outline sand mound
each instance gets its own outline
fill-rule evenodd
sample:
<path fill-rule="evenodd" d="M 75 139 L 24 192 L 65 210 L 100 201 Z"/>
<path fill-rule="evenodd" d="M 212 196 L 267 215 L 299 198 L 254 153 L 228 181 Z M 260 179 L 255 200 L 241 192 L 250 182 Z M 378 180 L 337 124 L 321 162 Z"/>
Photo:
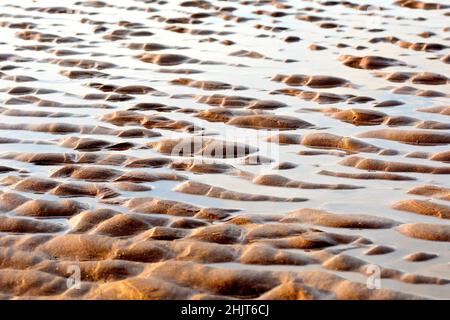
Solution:
<path fill-rule="evenodd" d="M 325 76 L 321 75 L 311 76 L 297 74 L 288 76 L 279 74 L 272 78 L 271 80 L 285 83 L 292 86 L 305 86 L 313 88 L 332 88 L 344 86 L 348 85 L 349 81 L 341 78 L 330 76 Z"/>
<path fill-rule="evenodd" d="M 235 158 L 244 156 L 257 151 L 254 147 L 234 142 L 221 141 L 209 138 L 197 137 L 192 138 L 164 140 L 149 143 L 149 146 L 159 152 L 165 154 L 169 154 L 177 156 L 188 156 L 201 155 L 205 157 L 218 158 Z"/>
<path fill-rule="evenodd" d="M 175 191 L 188 194 L 201 195 L 209 197 L 225 199 L 243 201 L 263 201 L 284 202 L 282 201 L 291 202 L 295 202 L 304 201 L 307 199 L 299 198 L 289 198 L 275 197 L 262 195 L 258 195 L 246 194 L 233 191 L 218 187 L 216 187 L 202 183 L 190 181 L 188 181 L 176 187 Z"/>
<path fill-rule="evenodd" d="M 417 262 L 426 261 L 436 258 L 437 256 L 436 254 L 421 252 L 415 252 L 404 257 L 403 259 L 407 261 L 413 262 Z"/>
<path fill-rule="evenodd" d="M 290 130 L 300 128 L 304 128 L 311 127 L 312 124 L 294 117 L 286 116 L 267 115 L 262 115 L 237 116 L 230 119 L 227 124 L 240 127 L 259 129 L 267 129 Z"/>
<path fill-rule="evenodd" d="M 367 228 L 371 229 L 384 228 L 390 228 L 398 224 L 398 223 L 392 220 L 371 216 L 356 214 L 334 214 L 324 211 L 308 209 L 301 209 L 290 214 L 281 220 L 283 222 L 293 222 L 313 224 L 323 226 L 339 228 Z"/>
<path fill-rule="evenodd" d="M 359 137 L 366 138 L 370 138 L 390 140 L 397 141 L 410 144 L 427 145 L 450 144 L 450 134 L 444 133 L 433 133 L 425 131 L 415 130 L 408 130 L 386 129 L 379 129 L 381 130 L 376 130 L 365 132 L 359 135 Z"/>
<path fill-rule="evenodd" d="M 374 180 L 383 180 L 404 181 L 415 180 L 414 178 L 403 175 L 394 174 L 388 173 L 374 173 L 370 172 L 364 173 L 355 173 L 337 172 L 325 170 L 320 170 L 318 174 L 335 177 L 347 178 L 351 179 Z"/>
<path fill-rule="evenodd" d="M 449 131 L 449 76 L 445 69 L 450 62 L 446 20 L 449 5 L 442 3 L 406 0 L 368 4 L 346 1 L 316 1 L 307 5 L 294 1 L 136 1 L 132 3 L 68 0 L 61 5 L 5 0 L 0 3 L 1 48 L 0 59 L 0 299 L 400 299 L 447 298 L 448 274 L 445 269 L 448 253 L 449 188 L 445 175 L 450 173 Z M 370 289 L 370 280 L 381 278 L 382 289 Z M 70 287 L 74 280 L 79 273 L 80 288 Z"/>
<path fill-rule="evenodd" d="M 404 224 L 397 228 L 398 231 L 407 236 L 414 238 L 426 240 L 431 241 L 443 241 L 450 242 L 450 227 L 447 225 L 428 224 L 422 223 L 412 223 L 410 224 Z"/>
<path fill-rule="evenodd" d="M 416 172 L 420 173 L 441 174 L 446 174 L 450 173 L 450 168 L 446 167 L 434 167 L 423 165 L 407 163 L 395 162 L 364 158 L 356 156 L 353 156 L 340 161 L 341 165 L 354 167 L 359 169 L 380 171 L 393 172 Z"/>
<path fill-rule="evenodd" d="M 137 57 L 143 62 L 157 64 L 163 66 L 172 66 L 181 64 L 186 63 L 194 63 L 198 62 L 198 60 L 189 58 L 189 57 L 183 55 L 175 54 L 151 54 L 145 53 Z"/>
<path fill-rule="evenodd" d="M 342 184 L 324 184 L 307 182 L 292 180 L 286 177 L 280 175 L 270 174 L 260 175 L 253 178 L 252 182 L 259 185 L 272 186 L 292 188 L 309 189 L 334 189 L 338 190 L 353 189 L 357 189 L 362 187 L 352 185 Z"/>
<path fill-rule="evenodd" d="M 434 203 L 430 201 L 416 200 L 406 200 L 395 203 L 393 206 L 394 209 L 406 211 L 424 215 L 434 216 L 439 218 L 446 219 L 450 219 L 450 207 L 445 205 Z"/>
<path fill-rule="evenodd" d="M 354 68 L 371 70 L 376 69 L 380 69 L 393 66 L 400 66 L 405 65 L 404 63 L 395 59 L 378 56 L 366 56 L 362 57 L 349 55 L 345 55 L 340 57 L 340 59 L 344 65 Z"/>
<path fill-rule="evenodd" d="M 427 185 L 422 185 L 424 186 L 419 186 L 411 189 L 407 192 L 410 194 L 422 195 L 439 199 L 448 200 L 450 201 L 450 188 L 440 187 L 441 186 Z"/>

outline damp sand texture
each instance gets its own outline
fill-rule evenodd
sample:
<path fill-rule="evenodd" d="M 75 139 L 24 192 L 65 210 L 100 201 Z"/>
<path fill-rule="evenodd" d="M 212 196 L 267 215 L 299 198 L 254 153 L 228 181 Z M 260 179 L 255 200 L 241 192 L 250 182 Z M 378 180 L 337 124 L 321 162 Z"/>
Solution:
<path fill-rule="evenodd" d="M 375 0 L 357 1 L 146 1 L 4 0 L 0 7 L 0 299 L 450 299 L 450 120 L 450 4 L 446 1 Z"/>

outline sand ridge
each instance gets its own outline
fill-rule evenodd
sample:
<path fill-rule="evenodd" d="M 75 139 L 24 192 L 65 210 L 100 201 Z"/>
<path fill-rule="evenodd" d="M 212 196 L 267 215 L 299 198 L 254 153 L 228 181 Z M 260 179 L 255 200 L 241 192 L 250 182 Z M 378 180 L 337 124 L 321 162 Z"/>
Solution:
<path fill-rule="evenodd" d="M 449 298 L 450 187 L 448 181 L 450 154 L 449 27 L 445 24 L 450 8 L 444 1 L 305 1 L 144 1 L 67 1 L 57 6 L 51 1 L 5 1 L 0 6 L 0 283 L 1 299 L 398 299 Z M 381 289 L 370 289 L 366 283 L 374 268 L 379 271 Z M 74 268 L 80 271 L 79 287 L 67 286 Z"/>

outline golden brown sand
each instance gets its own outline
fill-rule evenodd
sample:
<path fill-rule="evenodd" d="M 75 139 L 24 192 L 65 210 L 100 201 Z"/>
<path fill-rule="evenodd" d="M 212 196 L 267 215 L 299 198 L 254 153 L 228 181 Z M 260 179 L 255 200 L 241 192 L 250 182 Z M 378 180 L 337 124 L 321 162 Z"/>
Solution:
<path fill-rule="evenodd" d="M 264 0 L 202 1 L 65 1 L 56 6 L 54 1 L 3 1 L 0 6 L 0 299 L 450 299 L 450 187 L 448 177 L 450 173 L 450 49 L 449 4 L 444 1 L 281 1 Z M 375 267 L 382 288 L 367 286 Z"/>

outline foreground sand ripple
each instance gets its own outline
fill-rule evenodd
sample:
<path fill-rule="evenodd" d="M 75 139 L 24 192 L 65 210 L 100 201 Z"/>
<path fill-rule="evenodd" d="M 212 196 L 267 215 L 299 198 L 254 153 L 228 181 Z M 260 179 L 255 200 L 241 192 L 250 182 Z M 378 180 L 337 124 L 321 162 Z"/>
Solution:
<path fill-rule="evenodd" d="M 51 1 L 3 1 L 0 8 L 0 299 L 409 299 L 450 297 L 449 244 L 450 105 L 449 77 L 450 49 L 448 19 L 450 6 L 444 1 L 307 1 L 144 1 L 65 1 L 57 6 Z M 74 269 L 80 271 L 80 288 L 67 286 Z M 367 285 L 374 273 L 381 279 L 381 288 L 374 290 Z"/>

